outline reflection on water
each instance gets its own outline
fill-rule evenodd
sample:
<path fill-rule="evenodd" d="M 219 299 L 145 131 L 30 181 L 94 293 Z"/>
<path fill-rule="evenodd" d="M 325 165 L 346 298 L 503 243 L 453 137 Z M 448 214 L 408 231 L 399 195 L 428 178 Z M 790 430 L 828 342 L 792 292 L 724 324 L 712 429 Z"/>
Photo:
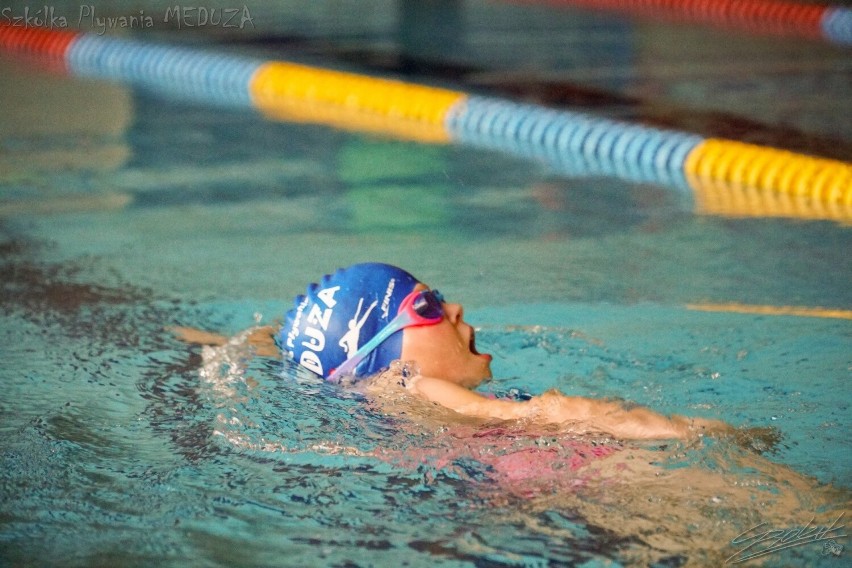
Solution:
<path fill-rule="evenodd" d="M 0 88 L 6 101 L 14 101 L 14 110 L 8 109 L 0 121 L 0 138 L 3 150 L 0 154 L 0 181 L 7 183 L 38 183 L 41 176 L 73 171 L 113 172 L 123 166 L 131 156 L 131 149 L 123 138 L 132 121 L 134 112 L 133 101 L 128 88 L 104 83 L 70 83 L 64 75 L 45 72 L 40 64 L 0 56 Z M 63 108 L 62 114 L 54 111 L 58 108 Z"/>

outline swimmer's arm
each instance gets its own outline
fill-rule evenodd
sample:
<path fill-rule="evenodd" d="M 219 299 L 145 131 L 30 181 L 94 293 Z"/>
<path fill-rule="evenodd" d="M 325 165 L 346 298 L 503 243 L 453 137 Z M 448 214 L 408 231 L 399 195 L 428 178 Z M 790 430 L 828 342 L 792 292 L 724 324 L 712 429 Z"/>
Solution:
<path fill-rule="evenodd" d="M 495 399 L 491 399 L 453 383 L 441 379 L 419 376 L 407 383 L 409 389 L 420 397 L 465 415 L 483 418 L 493 418 L 507 420 L 518 419 L 527 417 L 528 411 L 523 402 L 519 402 Z"/>
<path fill-rule="evenodd" d="M 247 340 L 255 349 L 255 353 L 261 356 L 276 357 L 279 355 L 279 351 L 274 341 L 274 336 L 276 329 L 272 326 L 261 326 L 251 330 L 248 336 Z M 204 345 L 211 345 L 220 346 L 228 343 L 229 337 L 192 328 L 182 327 L 172 327 L 170 329 L 178 339 L 189 344 Z"/>
<path fill-rule="evenodd" d="M 667 417 L 642 407 L 627 409 L 615 402 L 566 396 L 553 390 L 526 401 L 511 401 L 490 399 L 447 381 L 426 377 L 418 377 L 410 386 L 415 393 L 426 399 L 466 415 L 507 420 L 524 419 L 557 424 L 569 422 L 586 430 L 604 433 L 626 439 L 659 439 L 686 438 L 698 434 L 723 433 L 732 432 L 733 428 L 722 422 L 703 419 L 692 419 L 681 416 Z"/>
<path fill-rule="evenodd" d="M 623 439 L 670 439 L 677 438 L 684 439 L 700 435 L 725 434 L 734 432 L 734 428 L 722 421 L 676 415 L 669 417 L 640 406 L 628 409 L 616 402 L 565 396 L 557 392 L 553 391 L 536 398 L 554 398 L 547 404 L 555 406 L 555 416 L 564 416 L 564 421 L 575 420 L 589 425 L 592 430 L 601 431 Z"/>
<path fill-rule="evenodd" d="M 216 334 L 193 328 L 176 326 L 168 329 L 181 341 L 189 344 L 200 345 L 223 345 L 228 342 L 228 338 L 222 335 Z"/>

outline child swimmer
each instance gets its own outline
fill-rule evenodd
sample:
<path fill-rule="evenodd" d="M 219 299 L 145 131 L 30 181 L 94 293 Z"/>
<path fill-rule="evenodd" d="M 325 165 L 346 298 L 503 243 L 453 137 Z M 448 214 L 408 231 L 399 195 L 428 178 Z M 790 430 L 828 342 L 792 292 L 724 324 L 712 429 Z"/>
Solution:
<path fill-rule="evenodd" d="M 686 439 L 707 434 L 725 434 L 735 432 L 732 427 L 721 421 L 680 416 L 667 417 L 642 407 L 627 408 L 616 402 L 568 396 L 553 390 L 524 401 L 493 399 L 471 390 L 491 377 L 491 355 L 477 352 L 473 327 L 463 320 L 463 306 L 444 301 L 443 296 L 400 268 L 381 263 L 363 263 L 341 269 L 307 288 L 306 294 L 297 297 L 280 330 L 267 326 L 259 328 L 248 337 L 258 355 L 277 355 L 279 348 L 284 356 L 331 382 L 359 381 L 378 374 L 397 360 L 416 364 L 419 374 L 401 381 L 401 385 L 414 396 L 466 416 L 484 419 L 520 420 L 541 424 L 570 425 L 572 431 L 601 433 L 624 439 Z M 228 341 L 223 336 L 178 327 L 176 331 L 183 340 L 193 343 L 221 345 Z"/>
<path fill-rule="evenodd" d="M 641 407 L 627 408 L 615 402 L 566 396 L 554 390 L 524 401 L 493 399 L 471 390 L 490 377 L 491 356 L 477 352 L 474 329 L 464 321 L 462 306 L 444 301 L 442 295 L 399 268 L 382 264 L 358 264 L 329 275 L 297 297 L 281 328 L 259 327 L 230 338 L 183 328 L 176 331 L 190 343 L 235 346 L 242 358 L 245 346 L 261 356 L 284 356 L 327 380 L 358 388 L 370 404 L 391 416 L 405 414 L 408 420 L 399 422 L 400 436 L 367 451 L 323 442 L 311 450 L 363 455 L 405 467 L 461 468 L 464 474 L 486 482 L 477 494 L 519 526 L 537 527 L 542 512 L 567 511 L 632 543 L 625 553 L 636 565 L 652 565 L 674 557 L 686 558 L 694 565 L 720 565 L 736 557 L 737 550 L 724 544 L 756 526 L 792 527 L 819 511 L 814 524 L 829 526 L 848 505 L 848 495 L 818 484 L 792 470 L 764 459 L 759 453 L 777 443 L 777 433 L 767 429 L 734 429 L 721 421 L 667 417 Z M 696 449 L 700 435 L 729 435 L 734 444 L 698 444 L 710 452 L 684 467 L 684 448 Z M 679 439 L 687 442 L 649 446 L 628 440 L 655 440 Z M 402 360 L 410 370 L 419 369 L 411 376 L 392 364 Z M 412 445 L 411 433 L 421 434 L 424 426 L 438 436 L 416 436 Z M 239 425 L 232 439 L 237 446 L 243 444 Z M 219 348 L 203 350 L 215 359 Z M 475 464 L 468 474 L 469 459 Z"/>

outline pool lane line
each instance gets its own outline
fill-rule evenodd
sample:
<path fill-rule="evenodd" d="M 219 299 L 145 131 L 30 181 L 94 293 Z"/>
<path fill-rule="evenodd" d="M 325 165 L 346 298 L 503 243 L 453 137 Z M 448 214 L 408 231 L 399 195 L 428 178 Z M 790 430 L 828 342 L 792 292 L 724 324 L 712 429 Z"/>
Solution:
<path fill-rule="evenodd" d="M 838 45 L 852 45 L 852 9 L 843 6 L 827 4 L 806 4 L 784 0 L 564 0 L 510 0 L 514 3 L 566 6 L 628 14 L 648 18 L 669 18 L 684 22 L 704 24 L 758 34 L 801 37 L 811 39 L 819 39 Z"/>
<path fill-rule="evenodd" d="M 732 313 L 756 315 L 787 316 L 852 320 L 852 310 L 824 308 L 816 307 L 760 305 L 733 303 L 694 303 L 686 304 L 686 308 L 690 310 L 719 313 Z"/>
<path fill-rule="evenodd" d="M 652 183 L 691 192 L 690 179 L 752 184 L 761 189 L 797 195 L 834 204 L 852 206 L 852 164 L 737 142 L 607 119 L 567 110 L 555 109 L 389 79 L 280 62 L 84 33 L 16 27 L 0 23 L 0 45 L 10 51 L 63 60 L 71 75 L 120 81 L 210 103 L 253 108 L 271 116 L 286 116 L 301 106 L 309 117 L 317 108 L 316 116 L 361 116 L 380 119 L 371 124 L 378 129 L 388 129 L 387 124 L 426 126 L 433 130 L 420 138 L 490 148 L 546 162 L 571 175 L 607 175 L 642 183 Z M 406 127 L 388 130 L 408 134 Z"/>

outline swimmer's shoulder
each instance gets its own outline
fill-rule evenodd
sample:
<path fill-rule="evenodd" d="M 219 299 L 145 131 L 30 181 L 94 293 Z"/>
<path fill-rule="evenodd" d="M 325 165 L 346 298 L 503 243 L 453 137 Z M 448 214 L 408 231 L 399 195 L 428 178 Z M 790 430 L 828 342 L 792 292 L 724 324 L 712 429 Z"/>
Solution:
<path fill-rule="evenodd" d="M 465 415 L 486 418 L 513 419 L 521 417 L 524 413 L 517 402 L 489 398 L 483 395 L 446 380 L 423 376 L 418 376 L 406 381 L 406 388 L 417 396 Z"/>
<path fill-rule="evenodd" d="M 247 339 L 249 344 L 254 347 L 256 355 L 267 357 L 277 357 L 281 354 L 275 339 L 277 331 L 277 327 L 265 325 L 256 327 L 251 329 Z"/>

